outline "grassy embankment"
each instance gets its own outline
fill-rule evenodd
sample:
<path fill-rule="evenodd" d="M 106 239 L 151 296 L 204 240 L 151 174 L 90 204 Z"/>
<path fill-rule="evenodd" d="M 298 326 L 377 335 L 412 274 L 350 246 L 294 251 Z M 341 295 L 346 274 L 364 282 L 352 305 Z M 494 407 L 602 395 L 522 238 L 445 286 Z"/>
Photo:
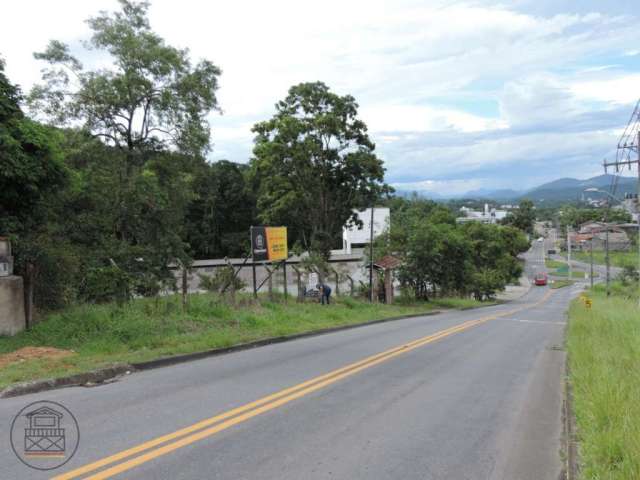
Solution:
<path fill-rule="evenodd" d="M 611 251 L 610 254 L 610 264 L 613 266 L 622 268 L 628 265 L 635 266 L 637 267 L 638 263 L 638 252 L 636 248 L 632 251 L 627 252 Z M 572 258 L 581 262 L 590 263 L 590 252 L 572 252 Z M 594 264 L 605 265 L 606 263 L 604 251 L 593 251 Z"/>
<path fill-rule="evenodd" d="M 81 305 L 53 314 L 30 330 L 11 337 L 0 337 L 0 389 L 16 382 L 67 375 L 110 365 L 149 360 L 171 355 L 188 353 L 224 347 L 271 337 L 283 336 L 404 315 L 427 312 L 435 309 L 472 307 L 481 304 L 471 299 L 436 299 L 428 303 L 383 305 L 373 304 L 347 297 L 339 298 L 331 306 L 323 307 L 316 303 L 297 304 L 291 298 L 288 304 L 264 301 L 256 305 L 247 298 L 240 299 L 237 308 L 227 305 L 211 294 L 190 295 L 188 310 L 183 313 L 179 297 L 165 297 L 158 299 L 139 299 L 121 307 L 114 305 Z M 72 355 L 59 358 L 30 359 L 8 363 L 2 361 L 2 355 L 28 346 L 49 347 L 74 351 Z"/>
<path fill-rule="evenodd" d="M 612 296 L 607 298 L 602 286 L 597 286 L 586 295 L 593 301 L 590 309 L 579 299 L 572 303 L 569 313 L 570 320 L 567 339 L 571 382 L 573 390 L 581 466 L 581 478 L 619 480 L 640 479 L 640 314 L 637 303 L 637 287 L 626 287 L 614 282 Z"/>
<path fill-rule="evenodd" d="M 568 263 L 551 259 L 545 259 L 545 266 L 549 271 L 549 275 L 560 277 L 568 277 Z M 586 272 L 577 270 L 574 268 L 572 271 L 572 278 L 581 279 L 586 278 L 587 274 Z M 598 277 L 598 274 L 594 272 L 594 277 Z"/>
<path fill-rule="evenodd" d="M 557 280 L 553 282 L 550 286 L 551 289 L 557 289 L 572 285 L 576 282 L 565 279 L 560 279 L 562 280 Z"/>

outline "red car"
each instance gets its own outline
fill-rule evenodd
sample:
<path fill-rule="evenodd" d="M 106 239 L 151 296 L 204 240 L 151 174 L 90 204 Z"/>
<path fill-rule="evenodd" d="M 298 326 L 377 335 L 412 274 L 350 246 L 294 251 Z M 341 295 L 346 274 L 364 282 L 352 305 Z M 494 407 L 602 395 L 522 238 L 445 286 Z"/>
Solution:
<path fill-rule="evenodd" d="M 535 275 L 535 277 L 534 281 L 536 286 L 546 286 L 548 282 L 548 278 L 546 273 L 540 272 Z"/>

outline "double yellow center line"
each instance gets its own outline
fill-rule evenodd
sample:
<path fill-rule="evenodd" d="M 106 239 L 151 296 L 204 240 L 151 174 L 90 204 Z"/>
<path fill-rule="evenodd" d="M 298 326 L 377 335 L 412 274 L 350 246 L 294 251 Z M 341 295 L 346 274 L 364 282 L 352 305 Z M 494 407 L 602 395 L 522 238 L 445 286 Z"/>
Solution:
<path fill-rule="evenodd" d="M 199 422 L 166 435 L 156 438 L 110 456 L 57 476 L 51 480 L 71 480 L 114 464 L 116 464 L 84 479 L 98 480 L 106 479 L 129 470 L 144 463 L 213 435 L 221 431 L 243 422 L 328 386 L 361 371 L 413 350 L 451 335 L 468 329 L 488 321 L 513 314 L 546 301 L 553 291 L 549 291 L 539 302 L 517 309 L 468 321 L 463 323 L 390 349 L 288 388 Z"/>

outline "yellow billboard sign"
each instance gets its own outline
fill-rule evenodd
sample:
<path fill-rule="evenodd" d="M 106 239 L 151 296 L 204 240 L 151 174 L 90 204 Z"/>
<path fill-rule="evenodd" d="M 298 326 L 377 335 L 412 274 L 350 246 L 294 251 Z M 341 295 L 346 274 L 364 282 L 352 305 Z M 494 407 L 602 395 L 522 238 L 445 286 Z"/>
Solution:
<path fill-rule="evenodd" d="M 268 259 L 271 261 L 284 260 L 288 258 L 287 235 L 287 231 L 286 227 L 266 227 L 266 232 L 268 252 Z"/>
<path fill-rule="evenodd" d="M 287 227 L 251 227 L 252 255 L 254 261 L 279 261 L 288 259 L 287 232 Z"/>

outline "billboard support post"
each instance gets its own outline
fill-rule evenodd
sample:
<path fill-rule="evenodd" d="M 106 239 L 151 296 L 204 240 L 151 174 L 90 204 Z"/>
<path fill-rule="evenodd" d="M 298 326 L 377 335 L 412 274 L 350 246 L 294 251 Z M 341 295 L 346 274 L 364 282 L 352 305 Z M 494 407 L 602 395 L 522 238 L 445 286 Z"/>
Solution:
<path fill-rule="evenodd" d="M 287 260 L 283 260 L 283 281 L 284 299 L 285 303 L 287 303 L 288 297 L 287 280 L 286 261 Z"/>
<path fill-rule="evenodd" d="M 256 271 L 256 267 L 254 262 L 252 262 L 252 267 L 253 287 L 253 291 L 254 299 L 257 299 L 257 286 Z"/>

